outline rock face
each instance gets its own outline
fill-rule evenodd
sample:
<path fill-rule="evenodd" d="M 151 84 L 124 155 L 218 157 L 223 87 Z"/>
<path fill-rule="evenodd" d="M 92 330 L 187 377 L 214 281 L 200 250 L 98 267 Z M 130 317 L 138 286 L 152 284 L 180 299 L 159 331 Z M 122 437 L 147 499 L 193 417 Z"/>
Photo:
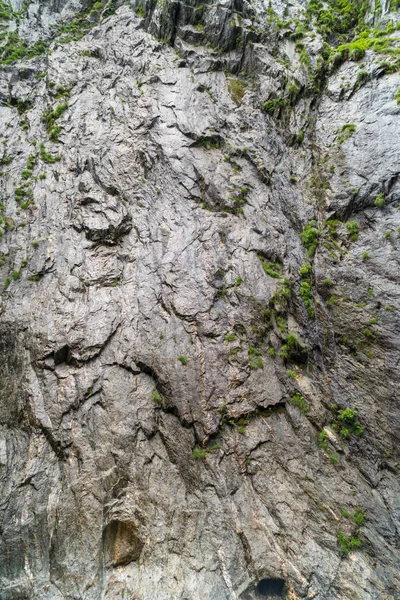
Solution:
<path fill-rule="evenodd" d="M 382 29 L 359 63 L 346 47 L 328 60 L 322 29 L 306 16 L 306 4 L 247 5 L 238 0 L 205 5 L 166 0 L 157 4 L 92 6 L 74 1 L 14 6 L 2 29 L 17 27 L 25 48 L 16 62 L 2 55 L 0 120 L 2 145 L 0 275 L 2 283 L 0 336 L 0 597 L 5 600 L 39 599 L 252 600 L 256 598 L 394 600 L 400 599 L 399 363 L 400 107 L 395 98 L 400 82 L 396 52 L 384 56 L 377 45 L 387 24 L 396 19 L 395 3 L 365 15 L 365 21 Z M 382 49 L 398 49 L 399 31 L 387 29 L 391 42 Z M 36 51 L 39 43 L 52 52 Z"/>

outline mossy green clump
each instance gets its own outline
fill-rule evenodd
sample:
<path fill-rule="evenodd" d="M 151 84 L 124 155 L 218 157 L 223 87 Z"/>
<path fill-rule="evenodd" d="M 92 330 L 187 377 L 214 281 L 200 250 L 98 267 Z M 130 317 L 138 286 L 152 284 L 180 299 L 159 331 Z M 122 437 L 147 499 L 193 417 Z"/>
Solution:
<path fill-rule="evenodd" d="M 226 342 L 232 342 L 236 340 L 237 339 L 235 334 L 234 333 L 230 333 L 226 335 L 224 339 L 225 339 Z"/>
<path fill-rule="evenodd" d="M 50 108 L 45 111 L 40 120 L 46 125 L 46 129 L 48 133 L 50 140 L 54 142 L 58 142 L 61 131 L 60 127 L 55 125 L 55 121 L 63 115 L 68 108 L 68 104 L 65 102 L 58 105 L 54 108 Z"/>
<path fill-rule="evenodd" d="M 260 351 L 252 345 L 249 345 L 248 351 L 249 365 L 251 369 L 255 370 L 259 369 L 263 369 L 264 366 Z"/>
<path fill-rule="evenodd" d="M 41 159 L 46 163 L 55 163 L 61 160 L 61 157 L 58 155 L 52 155 L 48 153 L 47 152 L 45 148 L 43 141 L 39 146 L 40 156 Z"/>
<path fill-rule="evenodd" d="M 186 366 L 188 364 L 188 360 L 185 355 L 179 355 L 178 358 L 179 362 L 184 366 Z"/>
<path fill-rule="evenodd" d="M 365 522 L 366 516 L 363 510 L 359 507 L 357 507 L 352 516 L 352 518 L 357 527 L 361 527 L 363 526 Z"/>
<path fill-rule="evenodd" d="M 228 91 L 233 101 L 238 105 L 242 104 L 243 97 L 245 93 L 248 86 L 247 82 L 242 79 L 232 76 L 228 76 Z"/>
<path fill-rule="evenodd" d="M 281 271 L 281 266 L 279 263 L 275 263 L 268 261 L 263 261 L 263 268 L 265 273 L 271 277 L 276 278 L 280 278 L 281 276 L 280 269 Z"/>
<path fill-rule="evenodd" d="M 308 357 L 307 352 L 296 337 L 292 334 L 288 334 L 286 338 L 285 343 L 282 347 L 279 354 L 285 361 L 290 360 L 297 363 L 305 363 Z"/>
<path fill-rule="evenodd" d="M 340 144 L 344 143 L 346 140 L 350 138 L 355 131 L 357 127 L 353 124 L 344 124 L 342 127 L 340 132 L 339 143 Z"/>
<path fill-rule="evenodd" d="M 287 101 L 283 98 L 277 98 L 269 100 L 268 100 L 264 103 L 263 108 L 264 106 L 264 111 L 271 116 L 273 116 L 277 113 L 287 105 Z"/>
<path fill-rule="evenodd" d="M 19 60 L 24 59 L 30 59 L 39 56 L 47 51 L 48 45 L 44 40 L 40 39 L 32 45 L 28 45 L 25 41 L 21 39 L 16 31 L 10 31 L 5 34 L 1 34 L 6 41 L 0 48 L 0 65 L 10 65 Z"/>
<path fill-rule="evenodd" d="M 379 193 L 376 197 L 374 201 L 374 205 L 379 208 L 383 208 L 385 204 L 385 199 L 383 195 L 383 193 Z"/>
<path fill-rule="evenodd" d="M 311 282 L 312 265 L 309 263 L 301 266 L 299 272 L 300 277 L 304 280 L 300 284 L 300 294 L 309 316 L 313 319 L 315 318 L 315 314 Z"/>
<path fill-rule="evenodd" d="M 358 240 L 359 230 L 358 225 L 356 221 L 347 221 L 345 225 L 347 230 L 349 233 L 349 239 L 353 242 L 357 241 Z"/>
<path fill-rule="evenodd" d="M 207 451 L 206 450 L 199 447 L 195 447 L 192 452 L 192 457 L 196 460 L 203 460 L 205 459 L 207 455 Z"/>
<path fill-rule="evenodd" d="M 345 408 L 338 410 L 337 419 L 333 424 L 334 429 L 338 430 L 340 434 L 343 437 L 348 439 L 352 433 L 356 435 L 360 436 L 364 433 L 365 427 L 361 425 L 357 418 L 357 413 L 356 409 Z"/>
<path fill-rule="evenodd" d="M 350 552 L 358 549 L 362 547 L 362 543 L 360 539 L 355 535 L 350 536 L 346 536 L 342 531 L 338 531 L 337 536 L 337 543 L 340 550 L 343 554 L 347 556 Z"/>
<path fill-rule="evenodd" d="M 152 399 L 156 404 L 160 405 L 162 402 L 162 398 L 158 391 L 156 390 L 155 389 L 152 393 Z"/>
<path fill-rule="evenodd" d="M 298 407 L 301 411 L 303 413 L 307 413 L 310 409 L 310 408 L 307 402 L 300 392 L 295 392 L 291 399 L 291 404 L 294 406 Z"/>
<path fill-rule="evenodd" d="M 320 232 L 317 228 L 317 223 L 314 219 L 311 222 L 306 224 L 300 236 L 302 241 L 303 245 L 307 248 L 309 256 L 312 257 L 315 253 L 319 240 Z"/>
<path fill-rule="evenodd" d="M 315 312 L 313 302 L 313 298 L 310 281 L 302 281 L 300 285 L 300 294 L 309 316 L 313 319 L 315 318 Z"/>

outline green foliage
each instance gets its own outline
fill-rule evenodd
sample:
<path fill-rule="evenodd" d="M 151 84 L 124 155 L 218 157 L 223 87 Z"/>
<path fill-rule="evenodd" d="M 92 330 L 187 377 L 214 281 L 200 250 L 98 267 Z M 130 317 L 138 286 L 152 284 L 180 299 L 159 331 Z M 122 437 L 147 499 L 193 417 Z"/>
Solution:
<path fill-rule="evenodd" d="M 400 88 L 399 88 L 396 93 L 395 98 L 398 104 L 400 104 Z"/>
<path fill-rule="evenodd" d="M 352 516 L 354 523 L 358 526 L 356 527 L 361 527 L 364 525 L 366 516 L 362 509 L 358 506 Z"/>
<path fill-rule="evenodd" d="M 46 51 L 48 46 L 46 42 L 40 38 L 34 44 L 30 46 L 23 40 L 19 38 L 17 31 L 8 31 L 6 35 L 6 41 L 0 48 L 0 65 L 10 65 L 19 60 L 24 59 L 30 59 L 40 55 Z"/>
<path fill-rule="evenodd" d="M 274 263 L 267 261 L 263 261 L 263 268 L 265 273 L 271 277 L 276 278 L 282 277 L 281 276 L 281 272 L 280 274 L 281 267 L 279 263 Z"/>
<path fill-rule="evenodd" d="M 136 6 L 135 11 L 136 15 L 142 18 L 144 18 L 146 17 L 146 13 L 144 7 L 140 5 L 138 6 Z"/>
<path fill-rule="evenodd" d="M 362 260 L 364 260 L 364 261 L 370 258 L 370 256 L 368 252 L 366 251 L 365 250 L 362 254 Z"/>
<path fill-rule="evenodd" d="M 292 334 L 288 334 L 286 338 L 285 343 L 282 347 L 280 352 L 280 356 L 285 360 L 291 360 L 298 363 L 303 363 L 307 361 L 307 352 L 302 346 L 297 338 Z"/>
<path fill-rule="evenodd" d="M 12 273 L 12 279 L 15 281 L 19 279 L 20 279 L 21 275 L 21 269 L 17 270 L 14 270 Z"/>
<path fill-rule="evenodd" d="M 228 91 L 233 101 L 239 106 L 242 102 L 243 97 L 247 88 L 247 82 L 241 79 L 231 76 L 228 79 Z"/>
<path fill-rule="evenodd" d="M 203 460 L 205 459 L 207 455 L 207 451 L 206 450 L 199 447 L 195 447 L 192 452 L 192 457 L 196 460 Z"/>
<path fill-rule="evenodd" d="M 267 355 L 273 358 L 276 356 L 276 352 L 274 348 L 273 347 L 269 347 L 267 351 Z"/>
<path fill-rule="evenodd" d="M 339 144 L 341 144 L 348 139 L 349 139 L 356 129 L 356 126 L 353 124 L 344 124 L 341 129 L 341 134 L 339 138 Z"/>
<path fill-rule="evenodd" d="M 46 110 L 44 114 L 42 115 L 41 120 L 46 125 L 46 129 L 49 135 L 49 139 L 54 142 L 58 142 L 61 129 L 59 126 L 55 126 L 55 121 L 62 116 L 64 112 L 68 109 L 68 103 L 63 103 L 58 105 L 54 109 L 50 108 Z"/>
<path fill-rule="evenodd" d="M 275 98 L 277 99 L 272 99 L 265 102 L 263 106 L 266 113 L 273 117 L 279 111 L 287 105 L 287 101 L 283 98 Z"/>
<path fill-rule="evenodd" d="M 307 311 L 310 318 L 313 319 L 315 318 L 315 314 L 313 302 L 313 298 L 310 281 L 302 281 L 300 285 L 300 295 L 302 299 Z"/>
<path fill-rule="evenodd" d="M 347 537 L 342 531 L 338 531 L 337 536 L 337 541 L 339 548 L 344 555 L 348 555 L 352 551 L 353 551 L 362 547 L 362 543 L 360 539 L 355 536 L 351 536 Z"/>
<path fill-rule="evenodd" d="M 385 204 L 385 199 L 382 193 L 380 193 L 375 199 L 373 204 L 379 208 L 383 208 Z"/>
<path fill-rule="evenodd" d="M 5 166 L 11 163 L 12 158 L 4 154 L 3 158 L 0 159 L 0 166 Z"/>
<path fill-rule="evenodd" d="M 349 237 L 352 242 L 357 241 L 358 237 L 358 231 L 359 233 L 358 225 L 356 221 L 348 221 L 345 225 L 349 233 Z"/>
<path fill-rule="evenodd" d="M 54 156 L 46 152 L 46 151 L 43 141 L 39 146 L 40 156 L 44 163 L 53 163 L 57 162 L 61 160 L 61 158 L 58 154 Z"/>
<path fill-rule="evenodd" d="M 155 389 L 152 393 L 152 400 L 157 404 L 161 404 L 162 400 L 162 398 L 158 391 L 156 390 Z"/>
<path fill-rule="evenodd" d="M 299 270 L 299 274 L 301 278 L 306 278 L 312 271 L 312 265 L 309 263 L 302 265 Z"/>
<path fill-rule="evenodd" d="M 314 220 L 309 223 L 305 225 L 304 229 L 301 234 L 301 238 L 303 245 L 307 248 L 309 256 L 312 257 L 314 254 L 318 244 L 320 233 L 317 228 L 317 224 L 315 220 Z"/>
<path fill-rule="evenodd" d="M 325 429 L 324 429 L 319 433 L 318 438 L 318 442 L 321 447 L 325 450 L 328 450 L 328 444 L 329 436 Z"/>
<path fill-rule="evenodd" d="M 231 342 L 236 340 L 236 335 L 234 333 L 230 333 L 225 336 L 225 341 L 227 342 Z"/>
<path fill-rule="evenodd" d="M 346 426 L 340 430 L 340 434 L 344 437 L 349 437 L 351 432 L 357 435 L 362 435 L 365 429 L 365 427 L 361 425 L 357 419 L 357 411 L 354 409 L 347 408 L 338 410 L 338 421 Z"/>
<path fill-rule="evenodd" d="M 261 357 L 261 353 L 258 349 L 251 345 L 249 345 L 248 353 L 249 363 L 250 368 L 255 370 L 259 369 L 263 369 L 264 365 Z"/>
<path fill-rule="evenodd" d="M 178 359 L 181 363 L 182 365 L 186 366 L 188 364 L 188 360 L 185 355 L 180 355 L 179 354 Z"/>
<path fill-rule="evenodd" d="M 215 149 L 219 149 L 220 147 L 220 142 L 219 138 L 215 138 L 210 136 L 206 136 L 197 140 L 195 144 L 192 145 L 195 147 L 199 147 L 203 148 L 207 150 Z"/>
<path fill-rule="evenodd" d="M 297 407 L 302 411 L 300 412 L 305 413 L 309 411 L 310 409 L 308 404 L 304 398 L 300 393 L 301 392 L 295 392 L 291 399 L 291 404 Z"/>

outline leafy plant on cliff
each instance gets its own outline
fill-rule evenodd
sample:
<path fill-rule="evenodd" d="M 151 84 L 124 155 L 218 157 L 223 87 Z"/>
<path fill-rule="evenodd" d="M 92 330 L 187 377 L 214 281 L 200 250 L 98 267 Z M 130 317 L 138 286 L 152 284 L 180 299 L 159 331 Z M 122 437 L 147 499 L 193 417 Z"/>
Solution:
<path fill-rule="evenodd" d="M 318 244 L 320 233 L 317 227 L 317 223 L 314 219 L 311 222 L 306 224 L 301 234 L 301 238 L 303 245 L 307 248 L 309 256 L 312 257 L 314 254 Z"/>

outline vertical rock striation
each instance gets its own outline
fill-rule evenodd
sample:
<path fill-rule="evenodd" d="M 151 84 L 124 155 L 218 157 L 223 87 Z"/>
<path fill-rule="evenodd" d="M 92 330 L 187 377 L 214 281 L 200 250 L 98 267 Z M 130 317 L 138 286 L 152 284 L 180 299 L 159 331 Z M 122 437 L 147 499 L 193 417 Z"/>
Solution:
<path fill-rule="evenodd" d="M 2 6 L 0 62 L 1 200 L 0 280 L 2 284 L 0 334 L 0 597 L 5 600 L 135 599 L 150 600 L 253 600 L 257 598 L 395 600 L 400 598 L 399 370 L 400 98 L 398 6 L 319 5 L 227 1 L 199 5 L 192 0 L 136 3 L 37 2 Z"/>

